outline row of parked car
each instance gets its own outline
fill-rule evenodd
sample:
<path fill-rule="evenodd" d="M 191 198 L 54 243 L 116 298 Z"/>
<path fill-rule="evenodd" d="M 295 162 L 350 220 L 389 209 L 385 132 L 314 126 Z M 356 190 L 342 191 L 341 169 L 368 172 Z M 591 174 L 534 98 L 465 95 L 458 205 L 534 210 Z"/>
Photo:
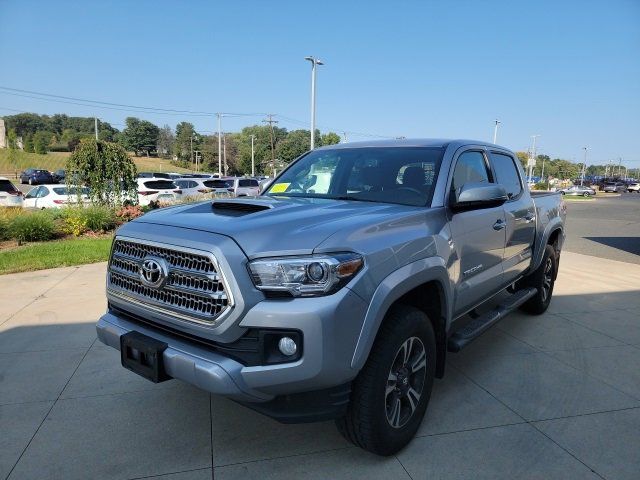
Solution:
<path fill-rule="evenodd" d="M 45 169 L 29 168 L 20 173 L 19 180 L 21 184 L 37 185 L 44 184 L 52 184 L 63 183 L 65 180 L 65 170 L 61 169 L 51 172 Z"/>
<path fill-rule="evenodd" d="M 626 183 L 622 182 L 606 182 L 600 186 L 601 190 L 605 193 L 620 193 L 626 191 L 630 193 L 640 193 L 640 182 L 630 182 Z M 593 186 L 583 185 L 574 185 L 557 191 L 564 195 L 590 197 L 588 196 L 596 195 L 597 191 Z"/>
<path fill-rule="evenodd" d="M 260 178 L 234 177 L 225 177 L 219 178 L 212 174 L 183 175 L 173 178 L 169 176 L 174 174 L 164 174 L 149 172 L 141 172 L 137 181 L 137 199 L 130 198 L 131 203 L 137 203 L 143 206 L 149 205 L 153 202 L 166 203 L 171 203 L 182 200 L 188 197 L 194 198 L 221 197 L 219 196 L 237 197 L 258 195 L 261 189 Z M 88 203 L 90 200 L 88 188 L 73 189 L 55 182 L 50 182 L 34 186 L 25 196 L 8 178 L 0 177 L 0 206 L 9 206 L 31 208 L 59 208 L 67 204 L 81 202 Z"/>

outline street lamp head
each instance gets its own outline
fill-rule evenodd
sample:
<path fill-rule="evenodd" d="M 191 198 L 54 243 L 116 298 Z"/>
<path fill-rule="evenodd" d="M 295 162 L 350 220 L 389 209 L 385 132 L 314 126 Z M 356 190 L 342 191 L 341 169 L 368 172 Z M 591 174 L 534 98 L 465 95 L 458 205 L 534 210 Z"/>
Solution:
<path fill-rule="evenodd" d="M 308 56 L 303 59 L 310 61 L 314 65 L 324 65 L 324 63 L 320 60 L 312 56 Z"/>

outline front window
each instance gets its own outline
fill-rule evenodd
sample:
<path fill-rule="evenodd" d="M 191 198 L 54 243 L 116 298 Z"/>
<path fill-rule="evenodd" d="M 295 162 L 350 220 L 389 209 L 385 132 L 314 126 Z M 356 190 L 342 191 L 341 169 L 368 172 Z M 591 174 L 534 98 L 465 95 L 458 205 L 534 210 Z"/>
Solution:
<path fill-rule="evenodd" d="M 364 147 L 314 151 L 307 154 L 284 171 L 263 195 L 272 196 L 337 199 L 398 204 L 413 206 L 424 206 L 430 203 L 443 153 L 442 148 L 410 147 Z"/>

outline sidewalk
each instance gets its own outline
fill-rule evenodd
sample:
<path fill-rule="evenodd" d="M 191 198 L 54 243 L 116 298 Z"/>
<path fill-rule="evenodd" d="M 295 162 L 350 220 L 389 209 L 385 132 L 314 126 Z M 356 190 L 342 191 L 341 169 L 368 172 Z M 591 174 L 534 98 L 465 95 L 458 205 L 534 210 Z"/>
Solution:
<path fill-rule="evenodd" d="M 637 479 L 640 471 L 640 281 L 640 266 L 572 253 L 564 251 L 552 303 L 546 315 L 535 317 L 518 313 L 508 317 L 459 354 L 450 354 L 445 379 L 436 381 L 426 419 L 414 441 L 395 457 L 379 458 L 351 446 L 336 431 L 332 422 L 284 426 L 227 400 L 210 395 L 175 380 L 155 385 L 120 367 L 119 353 L 96 342 L 94 323 L 106 306 L 104 295 L 105 263 L 0 276 L 0 478 L 120 479 L 155 478 L 170 480 L 215 479 L 363 478 L 367 479 L 480 478 Z"/>

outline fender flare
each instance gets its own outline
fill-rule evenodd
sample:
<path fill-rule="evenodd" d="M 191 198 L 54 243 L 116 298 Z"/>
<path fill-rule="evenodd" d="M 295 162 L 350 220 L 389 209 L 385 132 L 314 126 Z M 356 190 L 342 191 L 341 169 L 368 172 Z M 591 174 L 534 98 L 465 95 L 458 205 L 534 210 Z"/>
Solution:
<path fill-rule="evenodd" d="M 446 319 L 450 318 L 451 298 L 451 292 L 448 272 L 444 260 L 440 257 L 429 257 L 408 264 L 396 270 L 382 280 L 375 291 L 369 304 L 362 326 L 351 363 L 351 368 L 359 370 L 364 366 L 376 337 L 380 326 L 387 312 L 394 302 L 408 292 L 422 284 L 432 281 L 440 282 L 445 297 L 444 301 L 445 305 Z"/>
<path fill-rule="evenodd" d="M 539 266 L 542 261 L 546 244 L 551 236 L 555 231 L 560 230 L 561 241 L 560 248 L 564 239 L 564 232 L 562 220 L 557 217 L 548 222 L 550 223 L 545 228 L 537 243 L 538 248 L 535 250 L 530 271 L 535 271 Z"/>

